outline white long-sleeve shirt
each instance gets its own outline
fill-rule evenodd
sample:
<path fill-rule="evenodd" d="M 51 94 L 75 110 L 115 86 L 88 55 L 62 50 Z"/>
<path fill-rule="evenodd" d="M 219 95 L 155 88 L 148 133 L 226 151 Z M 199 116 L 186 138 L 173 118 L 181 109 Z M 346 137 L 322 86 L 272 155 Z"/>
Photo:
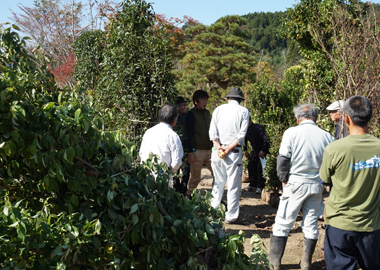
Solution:
<path fill-rule="evenodd" d="M 139 154 L 142 161 L 145 161 L 149 158 L 149 154 L 152 153 L 158 156 L 160 162 L 165 162 L 168 166 L 171 171 L 176 172 L 182 164 L 183 150 L 180 138 L 172 129 L 172 127 L 168 124 L 162 122 L 147 130 L 144 135 L 140 149 Z"/>
<path fill-rule="evenodd" d="M 249 111 L 234 100 L 230 100 L 229 103 L 218 106 L 213 113 L 209 131 L 209 136 L 211 141 L 218 139 L 221 145 L 228 145 L 236 140 L 240 146 L 243 146 L 246 133 L 248 128 L 249 122 Z"/>

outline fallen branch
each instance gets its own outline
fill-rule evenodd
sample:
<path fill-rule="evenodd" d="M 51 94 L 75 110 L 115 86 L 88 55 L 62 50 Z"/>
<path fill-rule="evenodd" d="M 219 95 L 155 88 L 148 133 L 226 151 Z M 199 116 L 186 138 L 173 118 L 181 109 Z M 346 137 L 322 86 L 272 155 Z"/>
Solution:
<path fill-rule="evenodd" d="M 104 174 L 102 173 L 90 163 L 86 161 L 81 158 L 77 157 L 74 157 L 81 162 L 86 166 L 97 172 L 97 175 L 103 177 L 104 177 Z"/>
<path fill-rule="evenodd" d="M 111 178 L 114 177 L 121 175 L 125 173 L 131 172 L 132 170 L 133 169 L 129 169 L 125 170 L 121 172 L 115 174 L 111 176 Z"/>
<path fill-rule="evenodd" d="M 159 202 L 156 202 L 156 205 L 159 211 L 163 216 L 167 216 L 169 215 L 168 213 Z"/>

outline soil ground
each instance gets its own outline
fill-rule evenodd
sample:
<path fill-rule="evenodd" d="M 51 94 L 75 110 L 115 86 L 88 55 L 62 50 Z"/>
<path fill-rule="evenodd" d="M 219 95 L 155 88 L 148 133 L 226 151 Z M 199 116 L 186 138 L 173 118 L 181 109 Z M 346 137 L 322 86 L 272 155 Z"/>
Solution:
<path fill-rule="evenodd" d="M 243 190 L 241 194 L 240 205 L 240 217 L 245 221 L 243 225 L 239 225 L 225 224 L 226 232 L 233 234 L 238 234 L 240 230 L 244 230 L 246 239 L 245 244 L 245 253 L 249 256 L 253 247 L 250 244 L 250 239 L 253 234 L 258 234 L 261 238 L 266 248 L 267 252 L 269 252 L 269 241 L 273 226 L 277 209 L 261 200 L 261 195 L 254 192 L 248 192 Z M 303 216 L 299 215 L 293 228 L 291 229 L 282 261 L 282 270 L 300 269 L 299 265 L 303 250 L 303 238 L 304 238 L 301 227 L 302 217 Z M 317 244 L 313 257 L 312 270 L 318 270 L 325 269 L 324 254 L 322 249 Z M 209 171 L 205 168 L 202 171 L 202 180 L 198 186 L 201 193 L 208 191 L 211 192 L 212 186 L 212 178 Z M 248 187 L 248 183 L 243 183 L 242 188 Z M 226 188 L 223 200 L 226 201 Z M 323 223 L 324 222 L 320 222 L 319 229 Z"/>

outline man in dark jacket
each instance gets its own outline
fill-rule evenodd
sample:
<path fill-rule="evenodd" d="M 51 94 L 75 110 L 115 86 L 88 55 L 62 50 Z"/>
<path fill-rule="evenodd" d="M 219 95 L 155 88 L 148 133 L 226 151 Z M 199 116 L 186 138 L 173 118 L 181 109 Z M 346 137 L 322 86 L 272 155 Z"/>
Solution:
<path fill-rule="evenodd" d="M 212 143 L 209 137 L 209 130 L 211 119 L 211 114 L 206 108 L 209 96 L 207 92 L 203 90 L 196 90 L 193 95 L 193 99 L 194 107 L 187 113 L 186 118 L 185 125 L 186 137 L 185 150 L 188 154 L 188 161 L 190 164 L 190 177 L 188 185 L 188 193 L 190 196 L 194 189 L 196 189 L 201 179 L 201 170 L 204 164 L 212 174 L 211 161 L 211 153 Z"/>
<path fill-rule="evenodd" d="M 186 137 L 185 130 L 185 121 L 187 113 L 186 111 L 187 107 L 186 100 L 182 96 L 178 96 L 176 102 L 178 109 L 178 117 L 176 126 L 172 129 L 179 135 L 182 143 L 183 148 L 185 148 Z M 182 180 L 178 177 L 173 177 L 173 189 L 176 191 L 185 195 L 187 192 L 187 188 L 188 182 L 190 175 L 190 165 L 187 161 L 187 154 L 185 151 L 183 160 L 182 165 L 178 173 L 182 172 Z"/>
<path fill-rule="evenodd" d="M 263 176 L 263 171 L 260 159 L 265 158 L 269 151 L 270 138 L 267 134 L 265 130 L 261 125 L 253 123 L 251 119 L 249 121 L 249 125 L 245 139 L 244 153 L 247 158 L 249 158 L 248 167 L 248 171 L 250 183 L 248 187 L 243 190 L 248 191 L 256 191 L 257 194 L 261 194 L 262 189 L 263 189 L 265 184 L 265 180 Z M 252 149 L 251 154 L 247 150 L 247 143 L 250 142 Z"/>

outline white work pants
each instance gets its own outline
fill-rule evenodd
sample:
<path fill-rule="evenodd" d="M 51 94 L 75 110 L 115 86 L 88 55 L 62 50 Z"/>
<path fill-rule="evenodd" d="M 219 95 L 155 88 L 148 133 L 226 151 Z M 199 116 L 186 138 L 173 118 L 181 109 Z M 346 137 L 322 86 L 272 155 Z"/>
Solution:
<path fill-rule="evenodd" d="M 309 180 L 305 180 L 305 182 L 295 182 L 289 181 L 283 189 L 283 194 L 280 199 L 279 207 L 277 212 L 273 229 L 273 236 L 287 237 L 291 229 L 294 225 L 296 219 L 301 209 L 303 215 L 302 228 L 305 237 L 309 239 L 318 239 L 318 214 L 321 206 L 323 185 L 314 181 Z"/>
<path fill-rule="evenodd" d="M 237 153 L 229 152 L 225 159 L 220 159 L 217 150 L 212 150 L 212 167 L 215 180 L 212 192 L 213 197 L 211 205 L 215 209 L 219 207 L 221 202 L 224 191 L 225 185 L 227 181 L 227 206 L 228 210 L 226 213 L 225 221 L 234 221 L 238 218 L 239 214 L 239 203 L 241 187 L 242 175 L 243 170 L 242 157 L 242 151 L 240 147 L 237 147 L 238 151 Z"/>

